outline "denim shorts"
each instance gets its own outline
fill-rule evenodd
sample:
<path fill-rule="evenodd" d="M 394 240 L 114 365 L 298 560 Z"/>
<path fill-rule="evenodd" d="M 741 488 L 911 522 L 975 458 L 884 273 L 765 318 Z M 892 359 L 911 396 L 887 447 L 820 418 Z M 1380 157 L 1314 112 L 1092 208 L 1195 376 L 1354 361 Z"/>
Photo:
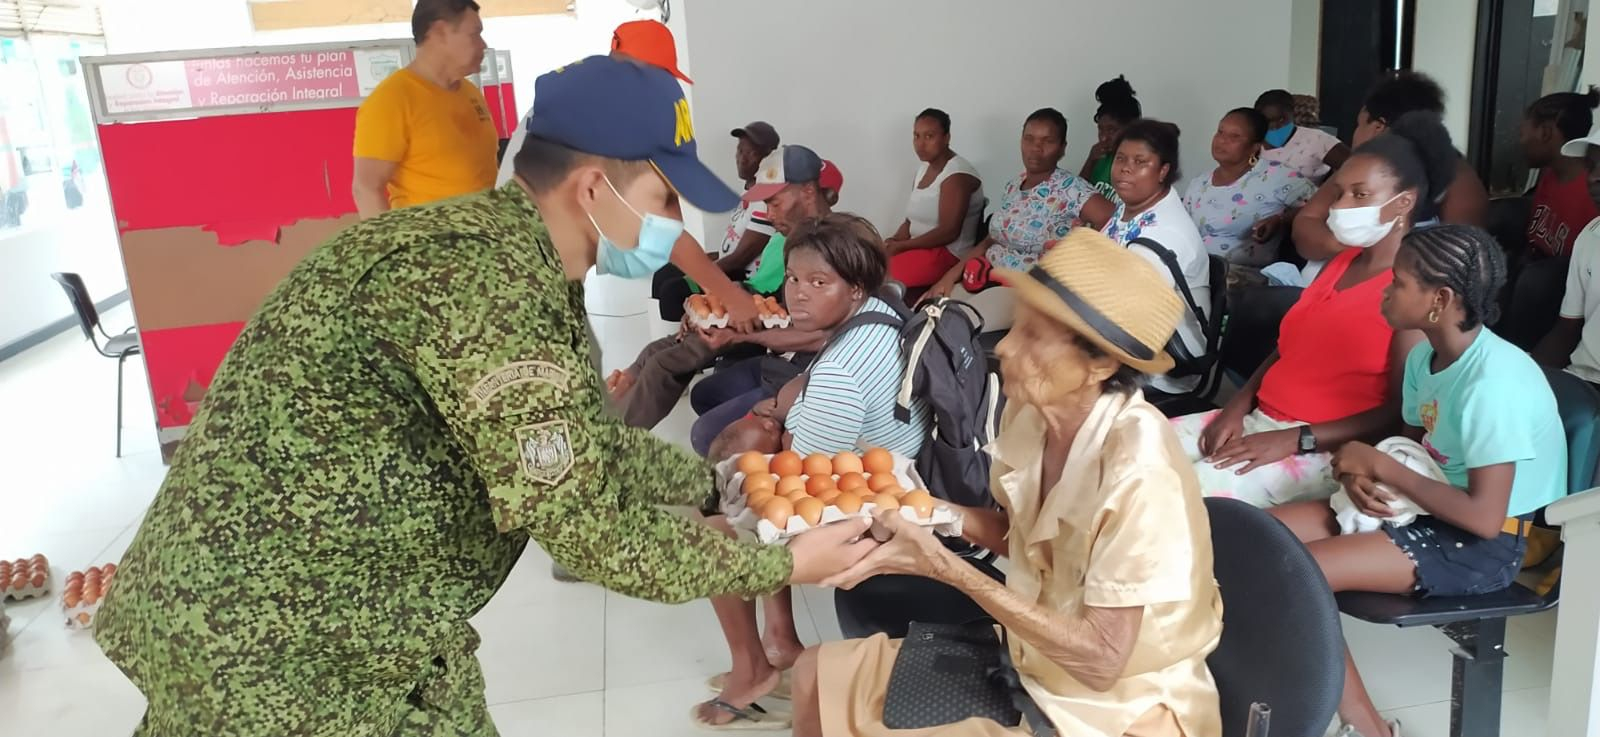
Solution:
<path fill-rule="evenodd" d="M 1419 516 L 1410 526 L 1398 527 L 1385 523 L 1383 528 L 1393 542 L 1414 561 L 1417 576 L 1414 592 L 1421 597 L 1475 595 L 1496 592 L 1509 586 L 1521 569 L 1526 543 L 1525 535 L 1503 533 L 1492 539 L 1485 539 L 1431 516 Z"/>

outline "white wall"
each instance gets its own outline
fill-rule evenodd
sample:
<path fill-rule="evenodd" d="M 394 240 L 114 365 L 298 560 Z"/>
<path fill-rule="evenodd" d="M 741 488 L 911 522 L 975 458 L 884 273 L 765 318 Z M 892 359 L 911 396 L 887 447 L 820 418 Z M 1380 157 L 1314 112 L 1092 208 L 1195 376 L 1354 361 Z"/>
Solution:
<path fill-rule="evenodd" d="M 1457 147 L 1464 149 L 1468 138 L 1471 101 L 1471 90 L 1476 41 L 1477 3 L 1470 0 L 1417 0 L 1412 67 L 1433 77 L 1442 87 L 1446 96 L 1445 125 Z"/>
<path fill-rule="evenodd" d="M 1230 108 L 1251 104 L 1260 92 L 1289 83 L 1290 4 L 1279 0 L 1126 0 L 1116 3 L 1011 0 L 979 3 L 972 0 L 745 0 L 680 0 L 675 6 L 691 6 L 689 53 L 695 76 L 695 114 L 704 157 L 726 180 L 734 179 L 733 138 L 719 133 L 758 118 L 772 122 L 786 142 L 807 144 L 839 165 L 846 179 L 841 207 L 864 215 L 885 230 L 898 226 L 916 163 L 909 143 L 914 114 L 929 106 L 943 108 L 953 117 L 953 147 L 981 169 L 989 197 L 999 198 L 1004 180 L 1021 172 L 1018 139 L 1023 118 L 1038 107 L 1055 106 L 1069 117 L 1069 147 L 1063 164 L 1076 171 L 1094 140 L 1094 86 L 1107 79 L 1126 73 L 1150 117 L 1172 120 L 1182 128 L 1182 162 L 1188 175 L 1210 169 L 1209 142 L 1219 116 Z M 1219 34 L 1201 31 L 1222 24 L 1239 43 L 1218 43 Z"/>
<path fill-rule="evenodd" d="M 1315 95 L 1319 92 L 1318 86 L 1322 0 L 1293 0 L 1291 13 L 1289 85 L 1287 89 L 1293 93 Z"/>

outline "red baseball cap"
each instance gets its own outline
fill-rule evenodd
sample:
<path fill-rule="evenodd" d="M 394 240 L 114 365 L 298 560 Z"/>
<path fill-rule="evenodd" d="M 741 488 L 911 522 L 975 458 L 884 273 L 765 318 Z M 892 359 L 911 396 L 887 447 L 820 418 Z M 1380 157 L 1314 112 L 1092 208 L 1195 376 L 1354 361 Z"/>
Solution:
<path fill-rule="evenodd" d="M 677 54 L 675 41 L 669 29 L 662 23 L 651 20 L 636 20 L 621 24 L 614 31 L 611 50 L 613 54 L 622 54 L 638 61 L 664 69 L 685 83 L 693 84 L 692 80 L 677 68 Z"/>

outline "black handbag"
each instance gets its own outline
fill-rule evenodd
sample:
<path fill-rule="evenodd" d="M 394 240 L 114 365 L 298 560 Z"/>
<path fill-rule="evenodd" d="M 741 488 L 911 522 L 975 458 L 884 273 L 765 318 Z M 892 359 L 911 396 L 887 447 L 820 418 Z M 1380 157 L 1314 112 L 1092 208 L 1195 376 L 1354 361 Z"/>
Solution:
<path fill-rule="evenodd" d="M 1025 714 L 1035 736 L 1054 737 L 1055 731 L 1023 689 L 1008 652 L 992 620 L 958 625 L 912 622 L 892 668 L 885 696 L 883 723 L 889 729 L 918 729 L 950 724 L 974 717 L 987 719 L 1007 727 L 1019 726 Z"/>

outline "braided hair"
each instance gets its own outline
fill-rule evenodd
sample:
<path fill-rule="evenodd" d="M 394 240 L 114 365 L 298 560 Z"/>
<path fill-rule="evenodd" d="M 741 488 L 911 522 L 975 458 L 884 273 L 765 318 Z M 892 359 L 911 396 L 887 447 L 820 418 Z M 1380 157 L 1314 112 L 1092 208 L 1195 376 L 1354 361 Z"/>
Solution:
<path fill-rule="evenodd" d="M 1129 123 L 1142 117 L 1142 107 L 1131 84 L 1127 81 L 1125 76 L 1120 76 L 1114 79 L 1102 83 L 1095 89 L 1095 97 L 1099 105 L 1093 118 L 1096 122 L 1107 119 L 1123 124 Z"/>
<path fill-rule="evenodd" d="M 1501 247 L 1491 235 L 1478 227 L 1465 225 L 1442 225 L 1415 231 L 1405 236 L 1400 247 L 1401 253 L 1407 253 L 1413 258 L 1409 265 L 1421 283 L 1437 288 L 1448 287 L 1460 298 L 1465 317 L 1459 326 L 1464 332 L 1484 324 L 1497 322 L 1499 318 L 1498 295 L 1505 283 L 1507 270 Z"/>

